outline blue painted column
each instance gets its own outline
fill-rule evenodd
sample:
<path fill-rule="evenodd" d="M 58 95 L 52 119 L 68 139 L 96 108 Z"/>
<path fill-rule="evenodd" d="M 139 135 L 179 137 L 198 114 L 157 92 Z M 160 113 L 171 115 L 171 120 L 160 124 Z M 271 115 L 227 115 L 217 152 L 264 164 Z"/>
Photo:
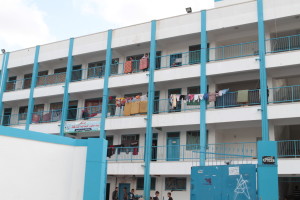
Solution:
<path fill-rule="evenodd" d="M 1 78 L 0 82 L 1 80 L 0 97 L 0 113 L 1 117 L 3 113 L 3 95 L 6 89 L 6 85 L 8 74 L 8 69 L 7 69 L 9 58 L 9 54 L 11 53 L 5 53 L 3 56 L 2 68 L 1 73 Z M 1 118 L 1 122 L 2 122 L 2 116 Z M 0 123 L 1 124 L 3 123 Z"/>
<path fill-rule="evenodd" d="M 108 30 L 107 40 L 106 59 L 105 69 L 104 80 L 104 84 L 102 102 L 102 110 L 100 122 L 100 138 L 104 138 L 105 140 L 106 136 L 105 123 L 107 115 L 109 98 L 109 88 L 108 86 L 109 82 L 109 78 L 111 70 L 112 54 L 111 44 L 112 42 L 112 30 Z"/>
<path fill-rule="evenodd" d="M 150 199 L 151 175 L 150 177 L 150 164 L 152 152 L 152 140 L 153 136 L 152 125 L 152 117 L 154 109 L 154 97 L 155 91 L 154 76 L 154 72 L 156 65 L 156 21 L 154 20 L 152 21 L 151 22 L 151 34 L 150 55 L 150 64 L 149 73 L 148 94 L 148 105 L 146 133 L 145 155 L 144 179 L 144 199 Z"/>
<path fill-rule="evenodd" d="M 73 55 L 73 50 L 74 38 L 70 38 L 69 45 L 68 59 L 67 63 L 66 80 L 65 78 L 64 92 L 63 103 L 61 120 L 60 129 L 60 136 L 64 136 L 64 131 L 65 121 L 67 120 L 69 103 L 69 94 L 68 92 L 69 88 L 69 84 L 71 80 L 72 75 L 73 63 L 73 58 L 72 53 Z"/>
<path fill-rule="evenodd" d="M 203 94 L 207 93 L 207 82 L 206 73 L 207 53 L 207 41 L 206 20 L 206 10 L 202 10 L 201 13 L 201 65 L 200 86 L 201 90 L 200 93 Z M 201 166 L 205 166 L 206 153 L 207 141 L 207 133 L 206 122 L 206 109 L 207 103 L 206 105 L 206 100 L 202 99 L 200 103 L 200 152 L 201 150 L 200 157 L 200 164 Z"/>
<path fill-rule="evenodd" d="M 267 77 L 265 55 L 266 50 L 265 43 L 265 30 L 264 25 L 263 4 L 263 0 L 257 0 L 258 27 L 259 54 L 260 70 L 260 93 L 261 105 L 262 127 L 262 141 L 258 142 L 257 148 L 258 154 L 258 191 L 259 199 L 279 199 L 278 184 L 278 177 L 277 154 L 277 142 L 273 141 L 269 141 L 269 131 L 267 103 Z M 274 164 L 265 164 L 265 162 L 269 160 L 275 160 Z"/>
<path fill-rule="evenodd" d="M 261 107 L 262 127 L 262 140 L 264 141 L 268 141 L 269 139 L 269 127 L 268 120 L 267 95 L 267 76 L 266 67 L 265 54 L 266 50 L 265 43 L 265 30 L 264 26 L 263 5 L 263 0 L 257 0 L 257 4 L 258 22 L 258 31 L 259 51 L 260 72 L 260 89 L 261 87 L 260 93 Z"/>
<path fill-rule="evenodd" d="M 112 45 L 112 30 L 108 30 L 107 37 L 106 61 L 105 67 L 104 84 L 102 102 L 102 109 L 100 125 L 100 137 L 101 139 L 106 141 L 106 136 L 105 123 L 107 115 L 109 98 L 109 77 L 111 72 L 112 52 L 111 43 Z M 100 168 L 101 173 L 100 190 L 101 194 L 100 196 L 100 200 L 105 200 L 106 198 L 106 193 L 107 173 L 107 162 L 106 158 L 107 152 L 107 146 L 102 148 L 103 153 L 104 157 L 101 163 Z"/>
<path fill-rule="evenodd" d="M 29 96 L 28 109 L 26 123 L 25 130 L 29 130 L 30 125 L 32 120 L 32 117 L 34 109 L 34 101 L 35 103 L 34 94 L 34 90 L 36 86 L 37 78 L 39 69 L 39 65 L 38 61 L 39 55 L 40 46 L 36 46 L 35 53 L 35 55 L 33 69 L 31 81 L 30 95 Z"/>

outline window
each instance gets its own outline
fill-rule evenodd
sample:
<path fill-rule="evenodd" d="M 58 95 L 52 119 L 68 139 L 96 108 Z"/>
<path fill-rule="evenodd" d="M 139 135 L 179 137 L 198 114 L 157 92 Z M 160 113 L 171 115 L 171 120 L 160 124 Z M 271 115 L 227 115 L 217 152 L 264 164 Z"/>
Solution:
<path fill-rule="evenodd" d="M 82 66 L 80 65 L 76 65 L 78 66 L 73 66 L 72 75 L 71 81 L 74 82 L 76 81 L 80 81 L 82 78 L 82 72 L 81 68 Z"/>
<path fill-rule="evenodd" d="M 85 102 L 85 107 L 82 114 L 82 118 L 87 119 L 94 117 L 100 117 L 100 114 L 102 110 L 102 98 L 97 98 L 93 99 L 86 99 Z"/>
<path fill-rule="evenodd" d="M 200 150 L 200 131 L 187 131 L 186 148 L 186 150 Z"/>
<path fill-rule="evenodd" d="M 108 147 L 112 145 L 113 145 L 113 136 L 107 136 L 106 138 L 108 141 Z"/>
<path fill-rule="evenodd" d="M 180 178 L 182 177 L 166 177 L 165 180 L 165 190 L 186 190 L 186 178 L 184 177 Z"/>
<path fill-rule="evenodd" d="M 23 106 L 19 108 L 19 120 L 26 120 L 28 111 L 28 106 Z M 38 113 L 43 111 L 44 109 L 44 104 L 38 104 L 40 105 L 35 105 L 34 108 L 33 113 Z"/>
<path fill-rule="evenodd" d="M 138 177 L 137 179 L 137 183 L 136 190 L 144 190 L 144 177 Z M 151 177 L 151 188 L 149 189 L 154 190 L 155 190 L 156 183 L 156 179 L 155 177 Z"/>
<path fill-rule="evenodd" d="M 124 96 L 125 98 L 132 97 L 140 96 L 143 94 L 140 92 L 136 93 L 126 94 Z"/>
<path fill-rule="evenodd" d="M 189 46 L 189 64 L 197 64 L 201 62 L 201 46 L 200 44 L 198 45 Z M 209 60 L 209 49 L 207 52 L 207 63 Z M 209 48 L 209 44 L 207 44 L 207 48 Z"/>
<path fill-rule="evenodd" d="M 88 79 L 91 78 L 98 78 L 98 77 L 100 78 L 104 76 L 105 70 L 105 61 L 106 60 L 102 61 L 91 63 L 88 64 L 88 73 L 87 77 Z"/>
<path fill-rule="evenodd" d="M 106 61 L 104 60 L 100 61 L 99 61 L 91 63 L 88 64 L 88 73 L 87 78 L 99 78 L 104 77 L 105 73 L 105 69 Z M 111 68 L 111 74 L 118 74 L 119 58 L 114 58 L 116 59 L 112 59 Z"/>
<path fill-rule="evenodd" d="M 177 67 L 182 65 L 182 54 L 180 53 L 178 54 L 174 54 L 170 56 L 170 67 Z"/>
<path fill-rule="evenodd" d="M 27 89 L 31 87 L 32 73 L 28 74 L 25 74 L 24 77 L 23 89 Z M 47 75 L 48 73 L 48 71 L 40 71 L 42 72 L 38 72 L 38 77 Z M 37 84 L 38 86 L 38 82 L 37 80 Z"/>
<path fill-rule="evenodd" d="M 9 77 L 6 87 L 6 91 L 11 91 L 15 90 L 16 83 L 17 77 L 18 76 L 11 76 L 13 77 Z"/>
<path fill-rule="evenodd" d="M 130 146 L 131 144 L 132 143 L 137 142 L 138 144 L 139 140 L 139 135 L 137 134 L 134 134 L 130 135 L 122 135 L 121 140 L 121 144 L 124 144 L 124 146 Z"/>

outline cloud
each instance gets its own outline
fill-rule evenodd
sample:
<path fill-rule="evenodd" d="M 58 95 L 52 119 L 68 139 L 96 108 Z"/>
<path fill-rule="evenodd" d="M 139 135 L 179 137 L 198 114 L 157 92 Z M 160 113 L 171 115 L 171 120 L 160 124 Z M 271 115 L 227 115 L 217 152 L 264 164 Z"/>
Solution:
<path fill-rule="evenodd" d="M 0 35 L 0 42 L 1 48 L 4 48 L 8 51 L 12 51 L 17 49 L 31 47 L 36 45 L 50 42 L 55 41 L 55 37 L 51 36 L 49 29 L 44 19 L 45 14 L 31 1 L 27 0 L 8 0 L 6 1 L 1 1 L 0 10 L 0 28 L 1 26 Z"/>
<path fill-rule="evenodd" d="M 213 7 L 214 0 L 147 0 L 149 1 L 143 0 L 84 0 L 86 1 L 78 0 L 73 0 L 73 5 L 78 8 L 80 8 L 81 14 L 87 15 L 96 16 L 114 25 L 114 28 L 117 27 L 130 25 L 150 21 L 154 19 L 159 19 L 178 15 L 186 13 L 185 8 L 188 7 L 192 7 L 193 11 L 198 11 L 204 9 Z"/>

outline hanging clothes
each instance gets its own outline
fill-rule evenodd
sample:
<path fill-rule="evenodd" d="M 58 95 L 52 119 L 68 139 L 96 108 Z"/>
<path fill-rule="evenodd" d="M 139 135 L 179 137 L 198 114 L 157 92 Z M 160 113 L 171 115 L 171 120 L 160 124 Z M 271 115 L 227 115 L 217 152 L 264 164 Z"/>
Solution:
<path fill-rule="evenodd" d="M 130 73 L 132 73 L 133 69 L 132 65 L 132 61 L 126 61 L 124 67 L 124 72 L 125 74 Z"/>
<path fill-rule="evenodd" d="M 173 94 L 172 97 L 172 108 L 176 108 L 177 104 L 177 96 Z"/>
<path fill-rule="evenodd" d="M 204 99 L 204 94 L 199 94 L 199 99 L 202 100 Z"/>
<path fill-rule="evenodd" d="M 220 90 L 218 93 L 219 96 L 223 96 L 225 94 L 230 90 L 228 89 L 222 89 L 224 90 Z"/>
<path fill-rule="evenodd" d="M 236 93 L 238 93 L 237 96 L 237 102 L 240 103 L 248 103 L 248 90 L 240 90 Z"/>
<path fill-rule="evenodd" d="M 139 66 L 140 70 L 144 70 L 148 68 L 149 64 L 149 62 L 148 57 L 144 57 L 141 59 L 140 60 Z"/>

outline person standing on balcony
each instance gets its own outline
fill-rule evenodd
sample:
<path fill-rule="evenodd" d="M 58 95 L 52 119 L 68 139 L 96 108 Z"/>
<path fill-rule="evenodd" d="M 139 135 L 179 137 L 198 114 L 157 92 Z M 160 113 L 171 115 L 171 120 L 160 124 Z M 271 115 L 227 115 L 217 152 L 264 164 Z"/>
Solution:
<path fill-rule="evenodd" d="M 112 194 L 112 199 L 114 200 L 118 200 L 118 187 L 116 187 Z"/>
<path fill-rule="evenodd" d="M 168 197 L 168 200 L 173 200 L 173 198 L 171 196 L 171 192 L 169 192 L 167 193 Z"/>

